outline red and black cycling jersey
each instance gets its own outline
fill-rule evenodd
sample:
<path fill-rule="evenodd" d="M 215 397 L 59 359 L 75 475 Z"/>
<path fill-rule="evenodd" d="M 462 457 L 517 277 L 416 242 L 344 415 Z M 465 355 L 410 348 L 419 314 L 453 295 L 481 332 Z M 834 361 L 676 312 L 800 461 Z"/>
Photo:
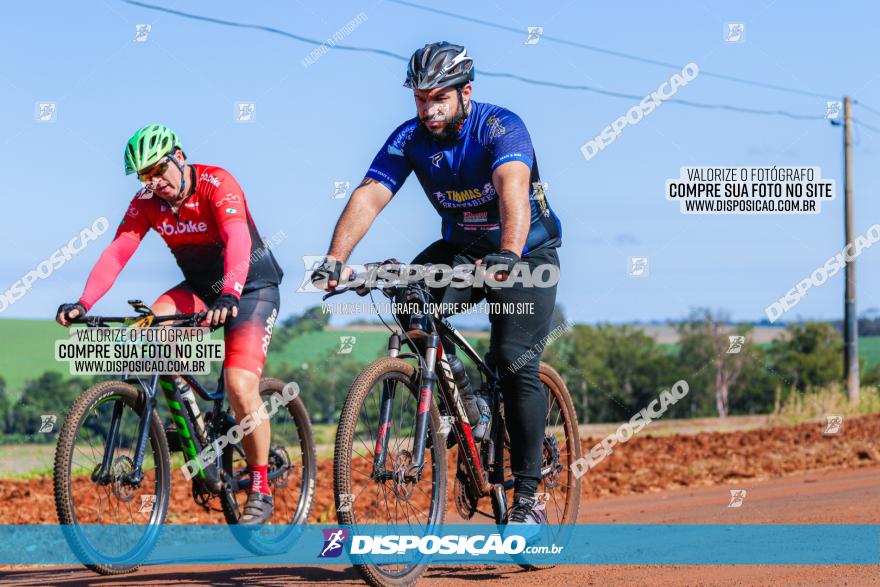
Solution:
<path fill-rule="evenodd" d="M 90 276 L 81 300 L 88 309 L 107 291 L 142 239 L 151 228 L 160 234 L 170 249 L 183 273 L 186 282 L 198 296 L 209 303 L 223 293 L 231 293 L 239 297 L 242 293 L 281 283 L 283 273 L 274 256 L 258 232 L 248 209 L 244 193 L 235 178 L 222 167 L 192 164 L 196 180 L 194 192 L 183 202 L 175 214 L 167 203 L 147 189 L 141 190 L 132 200 L 111 244 L 104 253 Z"/>

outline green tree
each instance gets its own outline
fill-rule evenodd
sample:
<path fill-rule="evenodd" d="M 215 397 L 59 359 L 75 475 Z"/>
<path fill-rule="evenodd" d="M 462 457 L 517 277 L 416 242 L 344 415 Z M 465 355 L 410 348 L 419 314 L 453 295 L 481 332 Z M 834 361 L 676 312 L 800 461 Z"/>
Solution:
<path fill-rule="evenodd" d="M 12 404 L 12 402 L 8 394 L 5 379 L 0 375 L 0 431 L 8 434 L 9 414 Z"/>
<path fill-rule="evenodd" d="M 628 326 L 619 327 L 608 325 L 593 326 L 575 325 L 570 332 L 550 346 L 545 353 L 545 359 L 556 367 L 563 376 L 579 412 L 589 417 L 590 421 L 615 421 L 629 418 L 657 397 L 661 390 L 670 386 L 679 378 L 680 371 L 674 357 L 641 330 Z M 677 405 L 672 407 L 669 417 L 683 409 Z"/>
<path fill-rule="evenodd" d="M 328 351 L 325 355 L 314 361 L 295 366 L 285 362 L 272 374 L 284 380 L 296 382 L 301 391 L 301 397 L 308 408 L 311 421 L 315 423 L 333 423 L 337 422 L 350 385 L 365 366 L 349 355 L 339 354 L 334 351 Z M 381 354 L 377 350 L 377 357 Z"/>
<path fill-rule="evenodd" d="M 775 341 L 770 350 L 775 369 L 791 382 L 792 386 L 802 392 L 818 387 L 841 381 L 843 376 L 843 363 L 842 358 L 843 342 L 840 334 L 830 323 L 814 322 L 807 323 L 790 325 L 787 330 L 788 336 L 786 340 Z"/>
<path fill-rule="evenodd" d="M 77 378 L 65 378 L 62 374 L 55 372 L 46 372 L 34 380 L 29 380 L 25 385 L 18 401 L 13 406 L 9 420 L 8 432 L 27 435 L 34 435 L 35 440 L 50 439 L 51 435 L 38 435 L 42 420 L 41 415 L 54 415 L 57 419 L 55 429 L 56 433 L 60 427 L 64 416 L 68 411 L 71 405 L 84 389 L 85 385 L 83 381 Z"/>
<path fill-rule="evenodd" d="M 705 393 L 699 393 L 700 390 L 712 389 L 714 397 L 715 411 L 719 417 L 726 417 L 730 412 L 730 390 L 736 386 L 747 363 L 750 350 L 749 335 L 753 326 L 746 324 L 740 324 L 730 329 L 728 316 L 722 311 L 715 313 L 706 308 L 694 309 L 688 319 L 678 325 L 681 346 L 679 356 L 687 372 L 685 379 L 697 385 L 697 393 L 691 401 L 698 402 L 698 411 L 702 412 L 705 408 Z M 739 340 L 732 337 L 744 337 Z"/>

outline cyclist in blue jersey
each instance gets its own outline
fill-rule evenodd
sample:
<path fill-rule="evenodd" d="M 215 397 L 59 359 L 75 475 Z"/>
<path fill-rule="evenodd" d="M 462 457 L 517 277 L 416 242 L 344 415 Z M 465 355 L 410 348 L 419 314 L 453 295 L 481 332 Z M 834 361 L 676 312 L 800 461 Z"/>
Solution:
<path fill-rule="evenodd" d="M 429 200 L 442 218 L 441 237 L 416 257 L 413 263 L 450 265 L 473 264 L 498 268 L 501 279 L 522 262 L 531 274 L 537 266 L 559 267 L 557 248 L 561 243 L 561 224 L 550 207 L 543 191 L 531 138 L 521 118 L 505 108 L 471 100 L 474 64 L 463 46 L 438 41 L 415 51 L 409 64 L 405 86 L 413 90 L 418 115 L 397 127 L 382 146 L 337 222 L 327 257 L 311 279 L 330 291 L 344 279 L 348 270 L 343 265 L 381 210 L 389 203 L 411 172 L 415 173 Z M 511 287 L 445 288 L 431 291 L 434 301 L 446 304 L 471 304 L 487 298 L 491 307 L 531 307 L 532 313 L 490 312 L 492 358 L 500 374 L 515 485 L 513 502 L 506 521 L 510 524 L 546 524 L 546 517 L 534 495 L 540 482 L 547 397 L 538 375 L 543 339 L 548 333 L 555 305 L 556 287 L 531 287 L 515 281 Z"/>

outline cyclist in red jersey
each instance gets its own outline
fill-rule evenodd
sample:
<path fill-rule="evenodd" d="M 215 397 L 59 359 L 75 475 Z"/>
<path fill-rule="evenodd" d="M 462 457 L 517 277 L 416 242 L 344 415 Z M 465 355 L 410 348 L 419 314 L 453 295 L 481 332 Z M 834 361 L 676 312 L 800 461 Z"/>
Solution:
<path fill-rule="evenodd" d="M 160 234 L 170 249 L 183 273 L 184 281 L 162 294 L 152 305 L 152 311 L 158 315 L 207 311 L 206 324 L 223 325 L 225 337 L 224 385 L 237 420 L 264 408 L 259 392 L 259 382 L 280 303 L 278 289 L 283 273 L 256 229 L 241 188 L 230 173 L 219 167 L 188 163 L 176 135 L 166 127 L 154 124 L 138 130 L 126 146 L 125 161 L 127 174 L 136 173 L 145 186 L 132 199 L 111 243 L 104 251 L 90 274 L 82 295 L 77 302 L 60 306 L 55 320 L 67 327 L 72 319 L 83 315 L 108 291 L 151 227 Z M 269 420 L 263 419 L 253 432 L 242 439 L 250 476 L 249 496 L 239 524 L 263 524 L 270 518 L 273 506 L 267 473 L 270 438 Z"/>

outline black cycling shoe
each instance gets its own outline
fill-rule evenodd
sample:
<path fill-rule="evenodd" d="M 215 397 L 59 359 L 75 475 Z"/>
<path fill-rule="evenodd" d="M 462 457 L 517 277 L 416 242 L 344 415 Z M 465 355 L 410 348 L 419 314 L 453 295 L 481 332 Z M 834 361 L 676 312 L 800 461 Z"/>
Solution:
<path fill-rule="evenodd" d="M 274 502 L 272 496 L 259 492 L 254 492 L 249 494 L 241 516 L 238 521 L 238 525 L 261 525 L 267 523 L 272 516 Z"/>

